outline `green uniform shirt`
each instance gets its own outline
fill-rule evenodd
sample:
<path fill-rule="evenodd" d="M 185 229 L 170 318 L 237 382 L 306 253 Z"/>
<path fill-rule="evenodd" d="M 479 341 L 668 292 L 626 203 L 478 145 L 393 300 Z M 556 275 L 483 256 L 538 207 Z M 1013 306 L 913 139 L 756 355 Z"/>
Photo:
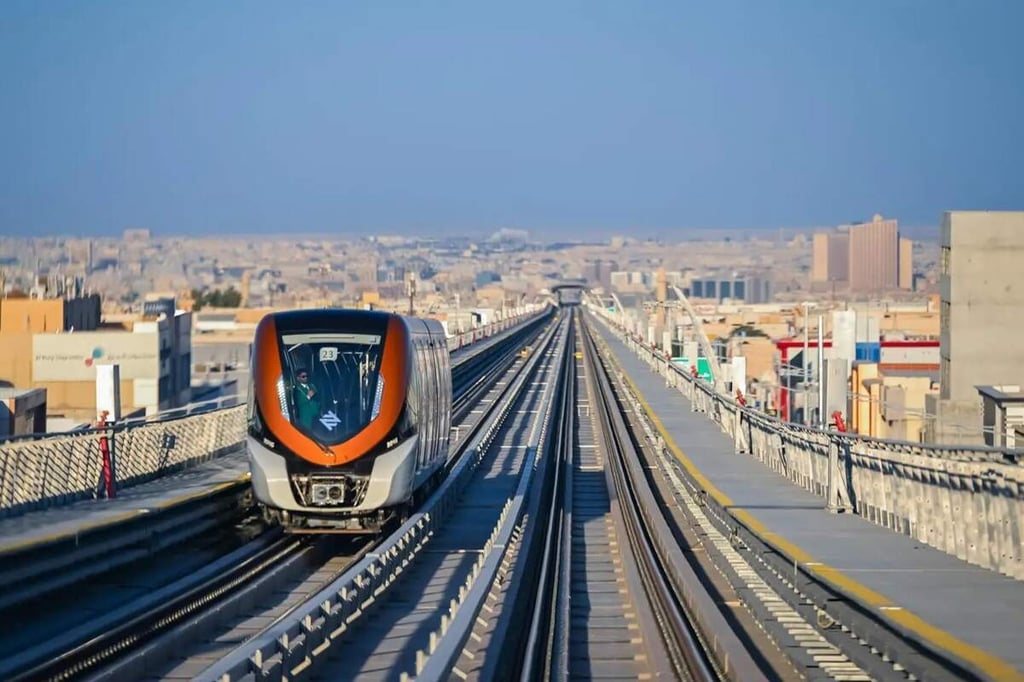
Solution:
<path fill-rule="evenodd" d="M 297 418 L 300 425 L 311 428 L 315 419 L 319 416 L 320 411 L 319 398 L 319 394 L 314 384 L 310 383 L 304 385 L 300 384 L 296 384 L 294 388 L 297 413 Z M 313 392 L 313 396 L 309 397 L 308 395 L 310 388 Z"/>

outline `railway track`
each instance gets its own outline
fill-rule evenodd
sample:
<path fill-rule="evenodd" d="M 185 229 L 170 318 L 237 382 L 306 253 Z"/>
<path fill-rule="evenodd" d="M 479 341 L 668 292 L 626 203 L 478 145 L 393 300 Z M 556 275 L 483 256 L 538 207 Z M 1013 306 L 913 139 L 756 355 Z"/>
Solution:
<path fill-rule="evenodd" d="M 612 490 L 606 477 L 605 453 L 598 436 L 599 424 L 590 407 L 593 402 L 592 382 L 585 366 L 580 336 L 574 333 L 573 354 L 567 360 L 566 390 L 561 403 L 556 457 L 551 464 L 554 482 L 543 528 L 536 529 L 545 536 L 538 576 L 537 598 L 529 618 L 523 664 L 518 676 L 522 680 L 584 678 L 652 679 L 668 671 L 659 668 L 650 648 L 658 642 L 648 640 L 650 633 L 640 626 L 645 605 L 637 603 L 630 585 L 636 576 L 636 566 L 629 552 L 622 552 L 624 536 L 620 515 L 614 510 Z"/>
<path fill-rule="evenodd" d="M 500 569 L 470 607 L 461 608 L 439 643 L 432 646 L 426 661 L 418 661 L 416 674 L 423 679 L 524 680 L 582 678 L 657 679 L 768 679 L 762 660 L 752 655 L 744 640 L 694 574 L 653 497 L 641 462 L 587 330 L 581 323 L 579 333 L 564 352 L 559 395 L 546 459 L 538 466 L 538 483 L 517 532 L 520 537 L 505 555 Z"/>
<path fill-rule="evenodd" d="M 283 618 L 313 594 L 337 579 L 374 548 L 380 539 L 282 536 L 276 529 L 243 543 L 188 546 L 170 562 L 165 555 L 148 557 L 113 576 L 105 574 L 77 584 L 71 598 L 61 600 L 58 607 L 41 608 L 37 603 L 29 630 L 0 640 L 11 649 L 0 664 L 0 677 L 13 680 L 121 679 L 188 679 L 249 638 Z M 453 409 L 458 420 L 458 433 L 471 434 L 482 426 L 489 412 L 486 407 L 502 390 L 501 376 L 514 369 L 522 341 L 530 337 L 518 334 L 484 362 L 463 370 Z M 194 647 L 193 655 L 178 654 Z"/>
<path fill-rule="evenodd" d="M 667 668 L 678 679 L 707 680 L 769 680 L 770 674 L 748 648 L 734 624 L 725 617 L 714 597 L 701 582 L 687 559 L 661 508 L 656 502 L 642 461 L 616 398 L 607 368 L 600 361 L 594 340 L 585 328 L 583 335 L 584 354 L 605 450 L 608 454 L 608 476 L 636 566 L 638 579 L 650 610 L 646 623 L 655 624 L 664 656 L 650 661 L 652 674 L 659 674 Z"/>
<path fill-rule="evenodd" d="M 243 645 L 197 677 L 202 680 L 265 679 L 351 679 L 363 676 L 396 678 L 406 673 L 417 675 L 458 620 L 468 618 L 474 594 L 500 559 L 530 482 L 558 377 L 557 360 L 567 332 L 567 321 L 562 318 L 549 328 L 537 350 L 521 363 L 515 375 L 492 390 L 501 391 L 496 414 L 486 418 L 487 425 L 478 433 L 462 438 L 467 453 L 455 463 L 447 480 L 418 513 L 376 550 L 294 612 L 294 617 L 284 620 Z"/>
<path fill-rule="evenodd" d="M 658 679 L 766 679 L 765 675 L 707 595 L 699 595 L 682 553 L 653 500 L 636 452 L 586 328 L 579 323 L 574 353 L 569 355 L 556 442 L 549 465 L 550 488 L 537 504 L 531 536 L 539 540 L 519 558 L 506 587 L 495 590 L 501 609 L 500 621 L 478 629 L 476 637 L 492 632 L 485 661 L 471 670 L 466 659 L 459 662 L 469 679 L 512 679 L 529 680 L 581 678 Z M 530 608 L 519 605 L 530 594 Z"/>

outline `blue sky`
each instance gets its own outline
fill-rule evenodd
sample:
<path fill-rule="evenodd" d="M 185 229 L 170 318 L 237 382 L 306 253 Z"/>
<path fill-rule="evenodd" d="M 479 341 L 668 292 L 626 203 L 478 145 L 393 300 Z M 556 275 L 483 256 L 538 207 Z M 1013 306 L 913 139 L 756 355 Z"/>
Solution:
<path fill-rule="evenodd" d="M 128 226 L 146 226 L 161 234 L 321 232 L 472 233 L 509 225 L 564 238 L 616 233 L 668 233 L 691 227 L 799 227 L 842 223 L 880 212 L 912 225 L 936 224 L 945 209 L 1024 209 L 1024 40 L 1024 3 L 1017 0 L 814 0 L 549 2 L 283 2 L 3 0 L 0 11 L 0 234 L 112 234 Z"/>

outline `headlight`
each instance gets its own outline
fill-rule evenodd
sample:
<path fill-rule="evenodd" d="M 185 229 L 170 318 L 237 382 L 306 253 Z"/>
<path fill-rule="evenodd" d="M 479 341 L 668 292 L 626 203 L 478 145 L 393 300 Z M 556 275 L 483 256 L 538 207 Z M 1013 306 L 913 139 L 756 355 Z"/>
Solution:
<path fill-rule="evenodd" d="M 287 393 L 283 377 L 279 377 L 276 384 L 280 407 L 282 415 L 284 416 L 286 420 L 291 421 L 288 406 Z"/>
<path fill-rule="evenodd" d="M 384 385 L 384 380 L 381 375 L 378 379 L 374 401 L 371 414 L 370 421 L 374 420 L 379 415 Z"/>

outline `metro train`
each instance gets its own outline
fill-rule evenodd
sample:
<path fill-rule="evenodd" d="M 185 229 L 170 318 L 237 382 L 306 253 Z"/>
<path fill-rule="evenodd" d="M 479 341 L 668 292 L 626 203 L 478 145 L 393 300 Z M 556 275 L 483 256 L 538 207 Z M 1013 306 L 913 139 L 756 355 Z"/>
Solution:
<path fill-rule="evenodd" d="M 254 495 L 269 522 L 279 524 L 288 532 L 377 532 L 389 521 L 405 519 L 415 504 L 439 484 L 444 475 L 449 446 L 452 399 L 450 361 L 444 329 L 438 321 L 382 312 L 344 309 L 316 309 L 274 313 L 263 317 L 256 330 L 252 353 L 248 409 L 247 446 Z"/>

